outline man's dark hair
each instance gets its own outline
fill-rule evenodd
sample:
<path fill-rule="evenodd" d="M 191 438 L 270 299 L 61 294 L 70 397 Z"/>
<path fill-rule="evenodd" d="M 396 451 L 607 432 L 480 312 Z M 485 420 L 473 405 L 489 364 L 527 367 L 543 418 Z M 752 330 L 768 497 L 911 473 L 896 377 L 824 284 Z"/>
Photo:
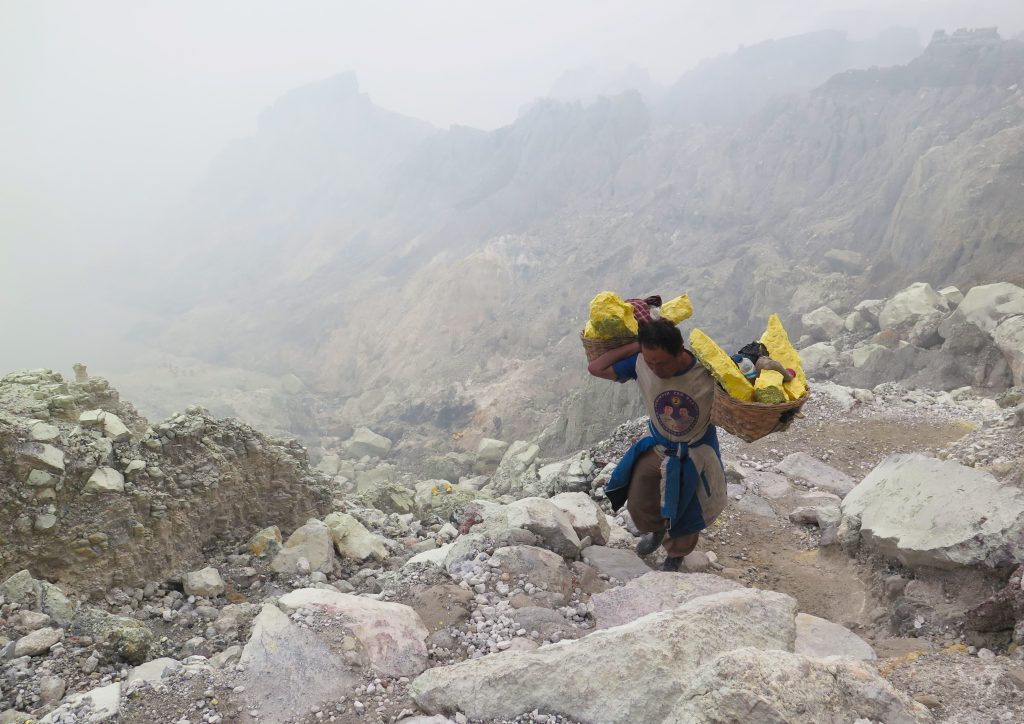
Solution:
<path fill-rule="evenodd" d="M 638 340 L 641 347 L 661 349 L 673 355 L 678 355 L 683 349 L 683 341 L 681 332 L 673 323 L 665 319 L 659 319 L 639 325 Z"/>

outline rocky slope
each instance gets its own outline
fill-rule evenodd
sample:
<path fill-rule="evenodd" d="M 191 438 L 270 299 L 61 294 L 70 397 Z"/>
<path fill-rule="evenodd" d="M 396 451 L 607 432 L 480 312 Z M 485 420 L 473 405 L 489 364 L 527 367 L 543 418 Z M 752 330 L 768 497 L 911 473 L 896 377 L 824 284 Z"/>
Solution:
<path fill-rule="evenodd" d="M 0 534 L 17 543 L 0 576 L 0 722 L 96 722 L 461 722 L 734 721 L 750 717 L 793 722 L 1018 721 L 1024 714 L 1024 636 L 1019 539 L 1024 520 L 1022 409 L 1018 401 L 881 385 L 869 390 L 815 381 L 805 420 L 751 445 L 723 434 L 731 501 L 679 574 L 652 570 L 660 555 L 639 559 L 629 515 L 612 516 L 601 491 L 611 466 L 646 424 L 637 418 L 595 446 L 552 460 L 536 443 L 485 440 L 470 454 L 452 451 L 433 460 L 433 470 L 395 467 L 391 441 L 362 428 L 311 472 L 296 444 L 266 439 L 239 422 L 213 419 L 197 410 L 150 427 L 101 379 L 69 383 L 41 369 L 4 377 L 1 409 L 6 430 L 45 436 L 53 450 L 31 447 L 33 465 L 63 452 L 65 473 L 41 498 L 57 496 L 60 527 L 92 516 L 112 545 L 93 544 L 97 558 L 54 559 L 45 531 L 18 528 L 42 503 L 25 495 L 17 451 L 4 450 L 10 478 Z M 161 486 L 174 521 L 155 548 L 149 534 L 124 537 L 93 496 L 120 511 Z M 125 483 L 125 490 L 77 490 L 85 471 L 109 448 L 113 472 L 148 471 L 149 480 Z M 214 469 L 221 498 L 205 497 L 206 518 L 188 516 L 208 477 L 187 472 Z M 247 484 L 239 473 L 248 458 L 258 480 L 272 458 L 274 485 Z M 244 438 L 229 465 L 226 437 Z M 227 519 L 212 532 L 204 521 L 223 511 Z M 922 474 L 949 490 L 919 484 Z M 291 491 L 293 505 L 281 507 L 282 491 Z M 300 499 L 311 513 L 307 520 L 293 504 Z"/>

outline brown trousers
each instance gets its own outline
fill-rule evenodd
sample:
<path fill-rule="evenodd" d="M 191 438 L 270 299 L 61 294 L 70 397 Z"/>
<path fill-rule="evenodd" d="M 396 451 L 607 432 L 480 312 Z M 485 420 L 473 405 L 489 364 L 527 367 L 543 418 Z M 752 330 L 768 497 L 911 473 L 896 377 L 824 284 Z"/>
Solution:
<path fill-rule="evenodd" d="M 668 521 L 661 516 L 662 486 L 661 457 L 652 449 L 642 454 L 637 460 L 633 467 L 627 503 L 627 508 L 634 523 L 641 532 L 649 533 L 667 530 Z M 675 538 L 666 536 L 661 544 L 669 557 L 682 557 L 693 551 L 697 544 L 700 533 L 690 533 Z"/>

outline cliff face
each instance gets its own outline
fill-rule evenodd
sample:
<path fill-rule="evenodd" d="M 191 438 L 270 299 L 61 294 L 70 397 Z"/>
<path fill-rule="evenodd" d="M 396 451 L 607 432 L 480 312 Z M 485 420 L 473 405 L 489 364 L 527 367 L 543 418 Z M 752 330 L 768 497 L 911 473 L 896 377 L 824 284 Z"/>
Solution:
<path fill-rule="evenodd" d="M 185 353 L 279 373 L 293 371 L 333 399 L 337 419 L 395 426 L 417 405 L 417 420 L 450 429 L 492 433 L 499 417 L 506 435 L 534 433 L 583 376 L 577 335 L 591 295 L 605 288 L 630 294 L 690 292 L 696 306 L 695 322 L 726 343 L 750 341 L 771 311 L 779 311 L 799 335 L 799 313 L 824 305 L 889 294 L 915 280 L 940 285 L 1022 280 L 1024 259 L 1020 195 L 1024 96 L 1015 81 L 1024 72 L 1024 42 L 970 36 L 939 39 L 907 66 L 841 73 L 810 93 L 776 99 L 742 122 L 719 126 L 654 121 L 638 94 L 628 94 L 589 105 L 541 103 L 511 126 L 489 133 L 460 128 L 438 133 L 373 108 L 360 96 L 345 95 L 345 108 L 357 108 L 325 136 L 301 132 L 316 125 L 322 105 L 303 94 L 298 111 L 272 112 L 249 148 L 310 178 L 297 186 L 245 171 L 251 155 L 229 159 L 206 193 L 210 199 L 282 194 L 286 202 L 266 207 L 240 232 L 225 220 L 206 217 L 203 235 L 234 241 L 259 236 L 242 254 L 254 277 L 239 273 L 237 246 L 214 246 L 197 277 L 234 279 L 232 304 L 208 290 L 161 333 L 164 343 Z M 348 166 L 323 160 L 324 137 L 346 149 Z M 853 264 L 837 269 L 833 250 L 852 252 Z M 345 141 L 351 133 L 381 134 L 377 141 Z"/>

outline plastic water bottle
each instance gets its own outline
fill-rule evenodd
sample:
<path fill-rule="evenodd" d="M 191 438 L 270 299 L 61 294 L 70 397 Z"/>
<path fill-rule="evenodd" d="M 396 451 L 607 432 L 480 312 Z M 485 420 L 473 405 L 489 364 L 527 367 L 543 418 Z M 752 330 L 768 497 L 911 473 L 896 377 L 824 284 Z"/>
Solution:
<path fill-rule="evenodd" d="M 748 357 L 741 355 L 736 355 L 734 358 L 742 374 L 749 380 L 753 380 L 758 376 L 758 372 L 753 362 Z M 740 359 L 736 359 L 737 356 Z"/>

